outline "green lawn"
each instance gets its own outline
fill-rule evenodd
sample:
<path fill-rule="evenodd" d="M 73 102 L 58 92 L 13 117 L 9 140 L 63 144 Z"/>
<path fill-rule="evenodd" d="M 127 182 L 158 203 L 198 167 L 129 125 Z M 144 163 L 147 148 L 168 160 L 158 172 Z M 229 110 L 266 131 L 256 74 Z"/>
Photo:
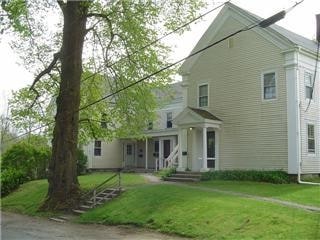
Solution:
<path fill-rule="evenodd" d="M 131 224 L 156 229 L 163 232 L 172 233 L 202 239 L 311 239 L 318 239 L 320 226 L 319 227 L 320 214 L 308 212 L 302 210 L 290 208 L 270 203 L 223 194 L 192 189 L 183 186 L 165 185 L 150 185 L 128 190 L 116 200 L 82 215 L 79 221 L 85 223 L 126 224 Z"/>
<path fill-rule="evenodd" d="M 311 212 L 266 202 L 219 193 L 196 189 L 192 189 L 187 186 L 180 186 L 164 184 L 159 185 L 147 184 L 144 178 L 135 174 L 123 174 L 122 180 L 123 186 L 128 189 L 121 196 L 110 202 L 81 216 L 77 220 L 83 223 L 128 224 L 154 229 L 164 232 L 203 239 L 297 239 L 311 240 L 320 238 L 320 213 Z M 299 201 L 313 205 L 318 205 L 319 199 L 315 196 L 319 189 L 312 186 L 298 185 L 278 185 L 263 183 L 216 181 L 197 183 L 201 186 L 214 187 L 225 190 L 239 191 L 258 195 L 287 198 L 286 200 Z M 48 213 L 40 213 L 36 211 L 45 197 L 47 189 L 47 180 L 39 180 L 27 183 L 21 186 L 17 191 L 2 199 L 2 210 L 11 211 L 32 215 L 48 215 Z M 112 175 L 108 173 L 96 173 L 79 177 L 80 183 L 83 189 L 88 189 L 100 183 Z"/>
<path fill-rule="evenodd" d="M 221 190 L 225 190 L 243 193 L 249 194 L 266 197 L 270 197 L 293 202 L 301 204 L 317 206 L 320 207 L 320 186 L 311 185 L 293 184 L 281 184 L 259 183 L 255 182 L 235 181 L 227 181 L 214 180 L 210 181 L 203 181 L 195 184 L 202 186 Z"/>
<path fill-rule="evenodd" d="M 45 215 L 47 214 L 37 212 L 38 207 L 39 207 L 45 198 L 47 191 L 48 184 L 46 180 L 37 180 L 26 183 L 21 186 L 13 193 L 2 199 L 1 200 L 2 205 L 2 209 L 12 211 L 29 215 Z M 112 175 L 112 173 L 93 173 L 95 174 L 90 174 L 79 177 L 79 180 L 81 188 L 86 190 L 90 189 L 99 184 Z M 134 174 L 126 174 L 128 173 L 120 175 L 122 176 L 122 185 L 124 188 L 130 186 L 136 185 L 140 185 L 145 183 L 145 179 L 141 176 Z"/>

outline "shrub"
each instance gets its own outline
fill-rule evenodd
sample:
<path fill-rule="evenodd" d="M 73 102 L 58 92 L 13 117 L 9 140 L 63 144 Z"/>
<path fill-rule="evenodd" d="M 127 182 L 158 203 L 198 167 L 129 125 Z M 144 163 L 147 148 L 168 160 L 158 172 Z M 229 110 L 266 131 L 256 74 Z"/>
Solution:
<path fill-rule="evenodd" d="M 85 155 L 83 150 L 82 149 L 78 149 L 77 152 L 77 174 L 80 175 L 86 172 L 87 166 L 87 156 Z"/>
<path fill-rule="evenodd" d="M 210 171 L 202 174 L 201 180 L 225 180 L 246 181 L 267 182 L 279 184 L 288 183 L 290 182 L 290 179 L 287 173 L 282 171 L 268 171 L 246 170 L 225 170 L 223 171 Z"/>
<path fill-rule="evenodd" d="M 2 170 L 1 177 L 1 197 L 3 197 L 7 195 L 14 190 L 19 187 L 19 185 L 27 181 L 28 179 L 25 175 L 21 170 L 17 170 L 10 168 L 3 171 Z"/>
<path fill-rule="evenodd" d="M 161 177 L 162 179 L 166 177 L 170 177 L 172 174 L 176 173 L 176 169 L 174 168 L 166 168 L 168 169 L 163 169 L 158 172 L 157 175 Z"/>
<path fill-rule="evenodd" d="M 1 166 L 3 170 L 9 169 L 13 169 L 17 171 L 21 171 L 30 179 L 40 179 L 46 177 L 46 171 L 48 164 L 50 158 L 51 152 L 50 148 L 46 145 L 42 144 L 34 144 L 24 141 L 23 141 L 14 145 L 4 153 L 3 158 L 2 156 Z"/>

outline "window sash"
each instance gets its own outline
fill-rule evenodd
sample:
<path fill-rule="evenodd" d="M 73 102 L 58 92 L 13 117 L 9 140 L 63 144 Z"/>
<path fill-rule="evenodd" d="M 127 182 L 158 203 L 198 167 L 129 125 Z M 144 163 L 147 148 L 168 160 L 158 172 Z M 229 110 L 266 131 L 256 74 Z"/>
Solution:
<path fill-rule="evenodd" d="M 264 99 L 275 99 L 276 97 L 276 80 L 275 73 L 273 72 L 271 73 L 267 73 L 263 75 L 263 93 Z"/>
<path fill-rule="evenodd" d="M 167 113 L 167 122 L 166 127 L 168 128 L 172 128 L 172 112 L 168 112 L 170 113 Z"/>
<path fill-rule="evenodd" d="M 306 99 L 313 99 L 313 75 L 311 73 L 305 72 L 304 76 L 305 90 L 305 95 Z"/>
<path fill-rule="evenodd" d="M 94 144 L 94 156 L 101 156 L 101 141 L 95 141 Z"/>
<path fill-rule="evenodd" d="M 206 84 L 207 85 L 203 85 L 199 86 L 199 100 L 198 98 L 199 107 L 204 107 L 208 106 L 208 85 Z"/>
<path fill-rule="evenodd" d="M 314 125 L 310 124 L 309 125 L 308 123 L 307 130 L 308 150 L 309 153 L 315 153 L 315 129 Z"/>

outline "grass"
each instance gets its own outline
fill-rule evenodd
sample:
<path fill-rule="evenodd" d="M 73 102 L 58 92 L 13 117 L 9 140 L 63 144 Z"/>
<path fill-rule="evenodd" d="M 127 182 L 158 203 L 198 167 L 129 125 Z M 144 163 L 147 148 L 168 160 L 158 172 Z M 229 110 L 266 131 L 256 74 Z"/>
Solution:
<path fill-rule="evenodd" d="M 320 186 L 311 185 L 293 184 L 275 184 L 255 182 L 235 181 L 212 180 L 210 181 L 203 181 L 196 184 L 207 187 L 221 190 L 225 190 L 243 193 L 255 195 L 259 196 L 276 198 L 282 200 L 289 201 L 301 204 L 317 206 L 320 207 Z"/>
<path fill-rule="evenodd" d="M 190 237 L 195 237 L 199 239 L 308 239 L 316 239 L 320 236 L 319 229 L 320 213 L 313 213 L 265 202 L 222 194 L 197 190 L 191 190 L 186 187 L 170 185 L 150 185 L 128 190 L 116 200 L 84 214 L 80 217 L 79 222 L 86 223 L 125 224 L 130 224 L 155 229 L 164 232 L 177 234 Z"/>
<path fill-rule="evenodd" d="M 16 191 L 2 199 L 1 200 L 3 210 L 11 211 L 24 214 L 31 215 L 50 215 L 51 213 L 38 212 L 38 209 L 44 200 L 46 196 L 48 185 L 47 180 L 36 180 L 24 184 L 19 187 Z M 85 175 L 78 177 L 81 188 L 85 190 L 92 188 L 100 183 L 112 175 L 112 173 L 95 173 L 93 174 Z M 143 184 L 145 183 L 145 179 L 141 176 L 133 174 L 122 174 L 122 186 L 125 187 Z"/>
<path fill-rule="evenodd" d="M 166 185 L 148 185 L 143 177 L 135 174 L 123 174 L 122 180 L 124 187 L 128 189 L 118 199 L 86 213 L 79 217 L 78 221 L 84 223 L 127 224 L 154 229 L 164 232 L 202 239 L 301 239 L 307 240 L 320 239 L 320 214 L 270 203 L 219 193 L 195 189 L 191 189 L 186 186 Z M 200 186 L 213 187 L 225 190 L 237 191 L 264 196 L 270 196 L 317 206 L 320 202 L 317 198 L 318 188 L 311 186 L 292 184 L 278 185 L 263 183 L 220 181 L 199 182 Z M 2 209 L 6 211 L 12 211 L 30 215 L 48 215 L 48 213 L 38 213 L 37 209 L 45 198 L 47 187 L 47 180 L 39 180 L 23 184 L 17 191 L 2 199 Z M 100 183 L 111 175 L 111 173 L 95 173 L 79 177 L 79 181 L 83 189 L 88 189 Z"/>

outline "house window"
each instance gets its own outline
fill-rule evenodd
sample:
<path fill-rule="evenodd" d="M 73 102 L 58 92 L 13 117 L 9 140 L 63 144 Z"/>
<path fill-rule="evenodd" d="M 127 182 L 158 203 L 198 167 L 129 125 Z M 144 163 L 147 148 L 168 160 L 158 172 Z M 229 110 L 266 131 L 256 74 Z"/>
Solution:
<path fill-rule="evenodd" d="M 172 128 L 172 112 L 168 112 L 167 115 L 166 127 L 168 128 Z"/>
<path fill-rule="evenodd" d="M 315 153 L 315 130 L 314 132 L 315 126 L 312 124 L 308 124 L 307 126 L 307 130 L 308 146 L 308 152 L 311 153 Z"/>
<path fill-rule="evenodd" d="M 155 157 L 159 157 L 159 141 L 155 141 L 154 144 L 154 151 L 153 156 Z"/>
<path fill-rule="evenodd" d="M 153 129 L 153 122 L 151 121 L 149 122 L 148 123 L 148 128 L 146 129 L 151 130 Z"/>
<path fill-rule="evenodd" d="M 208 85 L 207 84 L 199 86 L 199 107 L 207 107 L 208 105 Z"/>
<path fill-rule="evenodd" d="M 106 115 L 107 114 L 102 114 L 101 123 L 101 128 L 107 128 Z"/>
<path fill-rule="evenodd" d="M 101 156 L 101 141 L 95 141 L 94 144 L 94 156 Z"/>
<path fill-rule="evenodd" d="M 307 72 L 306 71 L 304 75 L 305 89 L 305 95 L 306 99 L 313 99 L 313 75 L 311 73 Z"/>
<path fill-rule="evenodd" d="M 263 99 L 265 100 L 276 99 L 276 76 L 275 72 L 270 72 L 272 73 L 267 73 L 263 74 Z"/>

